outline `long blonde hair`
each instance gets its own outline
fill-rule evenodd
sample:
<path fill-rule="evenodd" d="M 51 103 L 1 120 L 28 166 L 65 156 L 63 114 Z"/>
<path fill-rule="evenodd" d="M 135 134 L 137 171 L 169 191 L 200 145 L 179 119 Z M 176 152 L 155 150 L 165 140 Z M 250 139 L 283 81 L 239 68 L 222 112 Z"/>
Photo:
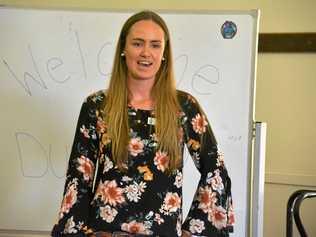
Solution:
<path fill-rule="evenodd" d="M 112 156 L 120 170 L 124 170 L 128 155 L 129 130 L 127 106 L 128 102 L 127 74 L 128 70 L 125 60 L 121 55 L 124 50 L 127 36 L 132 26 L 137 22 L 143 20 L 149 20 L 154 22 L 160 26 L 164 31 L 165 43 L 165 47 L 163 55 L 165 59 L 162 63 L 156 75 L 155 81 L 151 94 L 155 101 L 154 112 L 156 119 L 155 131 L 158 141 L 158 145 L 157 149 L 168 153 L 169 159 L 169 172 L 175 169 L 179 166 L 181 158 L 181 151 L 179 141 L 179 130 L 178 113 L 180 109 L 175 84 L 172 56 L 172 52 L 170 42 L 170 34 L 165 22 L 159 15 L 151 11 L 142 11 L 130 17 L 125 23 L 122 28 L 117 45 L 114 60 L 112 72 L 108 89 L 106 93 L 106 97 L 104 107 L 104 121 L 108 125 L 107 132 L 111 140 L 111 146 Z"/>

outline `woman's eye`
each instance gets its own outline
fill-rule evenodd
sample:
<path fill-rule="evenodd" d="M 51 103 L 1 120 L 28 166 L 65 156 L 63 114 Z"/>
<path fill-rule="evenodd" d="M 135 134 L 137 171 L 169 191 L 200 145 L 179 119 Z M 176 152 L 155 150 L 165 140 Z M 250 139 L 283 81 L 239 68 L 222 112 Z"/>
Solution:
<path fill-rule="evenodd" d="M 141 45 L 141 43 L 137 42 L 133 42 L 132 45 L 136 47 L 140 47 Z"/>
<path fill-rule="evenodd" d="M 159 44 L 153 44 L 152 47 L 155 48 L 160 48 L 162 46 Z"/>

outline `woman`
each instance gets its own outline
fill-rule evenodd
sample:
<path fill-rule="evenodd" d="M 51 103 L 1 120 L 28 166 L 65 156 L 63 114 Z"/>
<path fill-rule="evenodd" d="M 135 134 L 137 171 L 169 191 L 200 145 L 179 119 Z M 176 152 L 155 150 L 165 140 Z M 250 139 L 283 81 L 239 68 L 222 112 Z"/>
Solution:
<path fill-rule="evenodd" d="M 80 113 L 67 173 L 64 195 L 58 221 L 52 232 L 52 236 L 159 236 L 163 237 L 186 236 L 228 236 L 234 221 L 232 206 L 230 179 L 222 159 L 217 150 L 217 144 L 207 120 L 196 100 L 189 94 L 175 89 L 169 32 L 165 23 L 155 12 L 143 11 L 132 16 L 126 21 L 121 31 L 117 46 L 111 78 L 108 90 L 98 92 L 89 96 L 83 104 Z M 200 181 L 190 211 L 183 223 L 182 216 L 182 154 L 185 143 L 201 175 Z"/>

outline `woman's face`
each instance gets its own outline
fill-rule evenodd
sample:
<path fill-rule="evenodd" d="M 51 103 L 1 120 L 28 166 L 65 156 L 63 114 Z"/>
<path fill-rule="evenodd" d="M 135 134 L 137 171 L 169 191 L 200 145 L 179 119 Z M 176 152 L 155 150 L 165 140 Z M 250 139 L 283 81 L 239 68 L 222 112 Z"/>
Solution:
<path fill-rule="evenodd" d="M 162 62 L 163 53 L 165 45 L 164 35 L 164 31 L 159 25 L 154 22 L 150 20 L 142 20 L 137 22 L 131 27 L 129 32 L 126 38 L 126 42 L 124 51 L 125 53 L 125 58 L 128 70 L 128 80 L 149 80 L 153 81 L 155 78 L 155 76 L 159 69 Z"/>

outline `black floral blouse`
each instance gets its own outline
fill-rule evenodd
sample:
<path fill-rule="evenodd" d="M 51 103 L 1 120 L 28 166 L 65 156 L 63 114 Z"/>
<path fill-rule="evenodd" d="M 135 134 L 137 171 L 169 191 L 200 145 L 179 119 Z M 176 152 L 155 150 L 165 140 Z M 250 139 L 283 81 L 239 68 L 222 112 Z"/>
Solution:
<path fill-rule="evenodd" d="M 219 152 L 208 123 L 196 100 L 190 95 L 184 92 L 178 91 L 178 97 L 182 110 L 179 114 L 181 125 L 181 144 L 186 145 L 201 176 L 197 190 L 188 215 L 183 222 L 182 215 L 182 167 L 172 172 L 170 176 L 166 171 L 169 160 L 167 152 L 156 149 L 157 145 L 154 126 L 154 111 L 137 109 L 129 106 L 128 110 L 130 133 L 128 171 L 124 173 L 120 172 L 111 157 L 110 146 L 110 141 L 105 131 L 106 126 L 101 117 L 101 105 L 104 101 L 105 97 L 104 91 L 100 91 L 88 97 L 83 103 L 79 117 L 73 145 L 67 172 L 64 194 L 59 215 L 59 219 L 52 232 L 52 236 L 85 236 L 92 232 L 101 231 L 113 232 L 121 231 L 152 236 L 169 237 L 181 236 L 181 231 L 186 230 L 196 236 L 228 236 L 234 222 L 234 216 L 231 195 L 231 182 L 223 162 L 223 155 Z M 205 148 L 200 150 L 202 134 Z M 96 186 L 93 191 L 93 182 Z"/>

